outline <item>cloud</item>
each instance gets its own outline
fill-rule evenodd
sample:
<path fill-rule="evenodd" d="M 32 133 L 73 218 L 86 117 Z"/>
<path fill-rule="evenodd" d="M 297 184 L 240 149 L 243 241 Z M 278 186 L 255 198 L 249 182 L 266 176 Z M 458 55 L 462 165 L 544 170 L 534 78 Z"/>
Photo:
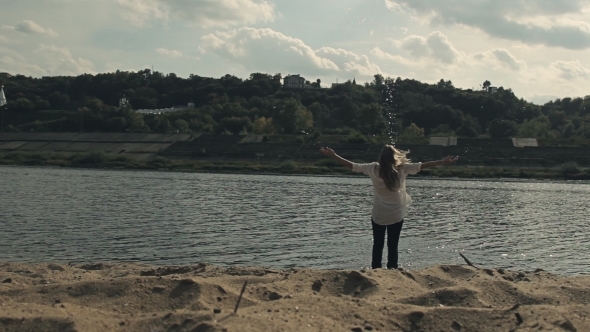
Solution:
<path fill-rule="evenodd" d="M 210 49 L 217 49 L 221 48 L 226 44 L 225 40 L 219 37 L 214 34 L 210 34 L 202 37 L 201 40 L 205 43 L 204 47 L 199 45 L 199 49 L 202 53 L 206 53 L 205 47 L 208 47 Z M 224 37 L 228 37 L 227 39 L 231 38 L 231 35 L 227 34 L 218 33 L 218 34 L 223 36 Z M 237 34 L 236 30 L 233 35 Z"/>
<path fill-rule="evenodd" d="M 299 39 L 287 36 L 271 29 L 240 28 L 226 32 L 219 32 L 202 37 L 203 44 L 202 47 L 205 51 L 209 50 L 228 58 L 242 63 L 247 66 L 256 67 L 265 67 L 270 68 L 281 65 L 290 70 L 297 71 L 303 69 L 338 70 L 338 66 L 330 60 L 317 55 L 314 50 Z"/>
<path fill-rule="evenodd" d="M 418 61 L 409 59 L 404 57 L 400 55 L 395 55 L 382 50 L 381 48 L 377 47 L 376 47 L 371 50 L 371 54 L 380 59 L 390 61 L 401 65 L 407 67 L 413 67 L 420 63 Z"/>
<path fill-rule="evenodd" d="M 587 87 L 590 82 L 590 69 L 585 67 L 578 61 L 554 61 L 545 66 L 538 66 L 525 71 L 519 76 L 518 80 L 522 82 L 523 86 L 534 86 L 535 90 L 525 93 L 529 95 L 531 99 L 537 102 L 547 102 L 549 99 L 562 98 L 566 96 L 573 97 L 582 97 L 588 95 Z"/>
<path fill-rule="evenodd" d="M 34 22 L 29 20 L 25 20 L 25 21 L 19 23 L 15 26 L 16 30 L 22 33 L 29 34 L 39 34 L 51 36 L 55 37 L 59 35 L 51 29 L 46 29 L 42 27 Z"/>
<path fill-rule="evenodd" d="M 47 75 L 47 71 L 36 64 L 33 63 L 18 52 L 8 48 L 4 47 L 0 47 L 0 72 L 16 73 L 26 75 L 34 76 L 38 76 Z"/>
<path fill-rule="evenodd" d="M 583 20 L 583 14 L 590 6 L 588 0 L 534 0 L 494 1 L 490 0 L 470 1 L 451 0 L 447 1 L 415 0 L 387 0 L 386 5 L 390 10 L 410 12 L 418 19 L 436 25 L 459 25 L 477 28 L 491 36 L 499 38 L 518 41 L 532 45 L 546 45 L 552 47 L 561 47 L 569 49 L 586 49 L 590 47 L 590 25 Z"/>
<path fill-rule="evenodd" d="M 402 11 L 402 5 L 393 1 L 389 0 L 385 0 L 385 4 L 387 8 L 388 9 L 394 11 Z"/>
<path fill-rule="evenodd" d="M 378 63 L 389 70 L 396 71 L 396 76 L 415 78 L 425 82 L 436 82 L 441 78 L 450 79 L 459 87 L 475 87 L 485 80 L 489 80 L 496 86 L 502 86 L 512 88 L 518 96 L 537 102 L 543 102 L 559 97 L 570 96 L 574 97 L 588 95 L 586 88 L 590 82 L 590 68 L 582 61 L 569 61 L 544 59 L 540 61 L 531 60 L 531 64 L 527 64 L 523 59 L 517 57 L 507 49 L 501 48 L 492 48 L 483 52 L 471 53 L 458 52 L 455 62 L 445 63 L 436 58 L 431 51 L 428 41 L 428 36 L 410 36 L 393 42 L 395 48 L 386 50 L 377 46 L 371 50 L 371 54 L 374 58 L 382 60 Z M 439 41 L 447 40 L 449 44 L 442 49 L 454 49 L 452 43 L 445 38 L 438 38 Z"/>
<path fill-rule="evenodd" d="M 157 50 L 156 48 L 156 52 L 162 55 L 164 55 L 173 58 L 180 58 L 184 57 L 184 54 L 182 52 L 175 50 L 170 50 L 162 48 L 158 48 Z"/>
<path fill-rule="evenodd" d="M 270 29 L 241 28 L 233 30 L 211 34 L 202 37 L 201 50 L 208 53 L 214 53 L 242 65 L 252 71 L 267 71 L 271 72 L 281 70 L 291 73 L 301 73 L 325 75 L 332 75 L 338 73 L 346 73 L 350 75 L 369 78 L 381 71 L 378 66 L 370 61 L 367 56 L 356 54 L 347 50 L 325 47 L 315 50 L 299 39 L 291 37 Z"/>
<path fill-rule="evenodd" d="M 501 67 L 508 68 L 516 71 L 525 70 L 527 69 L 527 65 L 523 60 L 519 60 L 514 57 L 510 52 L 505 49 L 496 49 L 488 51 L 474 54 L 472 58 L 475 62 L 480 63 L 485 66 L 492 63 Z"/>
<path fill-rule="evenodd" d="M 376 64 L 372 63 L 366 55 L 358 55 L 355 53 L 340 48 L 338 49 L 327 47 L 323 47 L 315 51 L 317 55 L 327 58 L 334 62 L 338 67 L 345 72 L 360 75 L 360 77 L 373 77 L 375 74 L 382 73 L 381 69 Z"/>
<path fill-rule="evenodd" d="M 496 70 L 506 69 L 504 70 L 516 71 L 527 70 L 527 65 L 523 60 L 519 60 L 511 54 L 508 50 L 500 48 L 490 50 L 469 55 L 458 51 L 445 35 L 438 31 L 436 31 L 425 37 L 417 35 L 412 35 L 400 40 L 394 40 L 393 43 L 397 48 L 397 54 L 393 54 L 385 51 L 378 47 L 373 48 L 371 53 L 378 58 L 396 63 L 400 65 L 417 68 L 436 68 L 436 70 L 445 68 L 452 69 L 471 67 L 493 68 Z"/>
<path fill-rule="evenodd" d="M 7 72 L 33 76 L 37 77 L 42 76 L 79 75 L 85 73 L 95 73 L 92 69 L 93 65 L 90 61 L 80 58 L 75 58 L 67 48 L 50 45 L 41 44 L 37 49 L 31 52 L 27 51 L 26 56 L 12 49 L 4 47 L 0 47 L 0 72 Z"/>
<path fill-rule="evenodd" d="M 160 8 L 164 6 L 159 1 L 153 0 L 118 0 L 119 4 L 126 10 L 121 14 L 132 23 L 138 26 L 144 26 L 148 22 L 153 20 L 166 19 L 168 18 L 169 14 L 166 8 Z"/>
<path fill-rule="evenodd" d="M 398 47 L 407 51 L 413 56 L 417 58 L 422 58 L 430 55 L 430 50 L 427 44 L 426 38 L 420 36 L 412 35 L 397 43 Z"/>
<path fill-rule="evenodd" d="M 79 75 L 85 73 L 89 73 L 93 74 L 96 72 L 92 69 L 93 65 L 92 62 L 88 60 L 80 58 L 75 59 L 67 48 L 53 45 L 47 45 L 41 44 L 39 48 L 33 53 L 40 55 L 40 56 L 47 71 L 50 75 Z"/>
<path fill-rule="evenodd" d="M 118 0 L 119 4 L 125 9 L 124 16 L 137 26 L 143 26 L 152 20 L 157 20 L 180 19 L 190 24 L 204 28 L 219 27 L 227 27 L 246 24 L 254 24 L 260 22 L 271 22 L 276 18 L 277 13 L 273 4 L 263 0 L 200 0 L 196 1 L 160 0 Z"/>
<path fill-rule="evenodd" d="M 177 50 L 171 50 L 163 48 L 160 48 L 156 49 L 156 52 L 167 57 L 173 58 L 176 59 L 181 59 L 181 58 L 198 60 L 201 58 L 194 56 L 190 56 L 183 53 Z"/>
<path fill-rule="evenodd" d="M 48 28 L 47 29 L 30 20 L 25 20 L 13 26 L 6 25 L 2 26 L 2 30 L 11 31 L 16 31 L 20 32 L 24 34 L 32 34 L 45 35 L 53 37 L 57 37 L 58 35 L 56 32 Z"/>
<path fill-rule="evenodd" d="M 413 57 L 420 58 L 429 57 L 446 64 L 451 64 L 457 62 L 461 57 L 461 55 L 450 42 L 445 35 L 438 31 L 429 34 L 426 38 L 424 37 L 415 35 L 409 36 L 400 41 L 393 41 L 400 48 L 409 52 Z"/>
<path fill-rule="evenodd" d="M 586 68 L 578 61 L 555 61 L 548 67 L 550 71 L 553 71 L 557 73 L 557 76 L 567 80 L 580 79 L 590 79 L 590 70 Z"/>

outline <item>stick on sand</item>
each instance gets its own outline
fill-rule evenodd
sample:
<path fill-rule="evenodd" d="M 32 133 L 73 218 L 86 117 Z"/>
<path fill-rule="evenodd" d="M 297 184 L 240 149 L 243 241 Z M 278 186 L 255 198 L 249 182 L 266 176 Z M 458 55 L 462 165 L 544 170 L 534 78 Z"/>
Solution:
<path fill-rule="evenodd" d="M 462 253 L 459 253 L 459 254 L 464 260 L 467 264 L 467 265 L 472 267 L 477 268 L 477 267 L 472 264 Z"/>
<path fill-rule="evenodd" d="M 244 284 L 238 299 L 234 310 L 234 314 L 237 313 L 238 308 L 241 301 L 242 297 L 244 293 L 248 282 L 247 283 L 247 279 Z"/>

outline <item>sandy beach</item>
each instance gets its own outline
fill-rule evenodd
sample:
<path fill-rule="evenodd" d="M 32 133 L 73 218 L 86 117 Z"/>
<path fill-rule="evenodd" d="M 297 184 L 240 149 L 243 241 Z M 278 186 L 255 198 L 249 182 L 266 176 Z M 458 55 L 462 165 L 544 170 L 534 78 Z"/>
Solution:
<path fill-rule="evenodd" d="M 137 264 L 38 264 L 0 263 L 0 331 L 189 331 L 198 332 L 221 331 L 590 331 L 590 323 L 587 317 L 590 313 L 590 276 L 566 277 L 553 275 L 540 270 L 527 272 L 506 271 L 501 269 L 479 269 L 467 266 L 437 266 L 417 271 L 385 270 L 352 271 L 300 269 L 278 270 L 250 267 L 219 267 L 202 264 L 189 266 L 159 267 Z M 247 286 L 236 314 L 234 310 L 245 281 Z"/>

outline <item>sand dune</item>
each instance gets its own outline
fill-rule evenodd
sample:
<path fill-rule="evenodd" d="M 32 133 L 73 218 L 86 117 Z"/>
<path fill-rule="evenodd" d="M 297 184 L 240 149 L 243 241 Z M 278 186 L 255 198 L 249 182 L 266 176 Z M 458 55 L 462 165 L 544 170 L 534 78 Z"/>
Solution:
<path fill-rule="evenodd" d="M 586 319 L 590 312 L 590 277 L 561 277 L 540 271 L 530 272 L 504 271 L 500 269 L 478 269 L 466 266 L 439 266 L 417 271 L 381 270 L 359 271 L 314 270 L 304 269 L 276 270 L 261 268 L 225 268 L 202 264 L 191 266 L 159 267 L 137 264 L 110 264 L 102 263 L 85 265 L 0 263 L 0 331 L 186 331 L 199 332 L 222 331 L 590 331 L 590 322 Z M 232 314 L 245 280 L 248 284 L 237 314 Z"/>

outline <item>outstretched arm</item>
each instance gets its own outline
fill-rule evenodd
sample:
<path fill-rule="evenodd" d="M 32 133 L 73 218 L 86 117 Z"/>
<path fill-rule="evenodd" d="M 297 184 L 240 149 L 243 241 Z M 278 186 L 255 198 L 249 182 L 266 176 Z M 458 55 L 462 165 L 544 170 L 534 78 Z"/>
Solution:
<path fill-rule="evenodd" d="M 325 147 L 320 147 L 320 152 L 325 155 L 332 158 L 345 167 L 352 170 L 353 166 L 351 162 L 341 157 L 334 152 L 331 148 Z"/>
<path fill-rule="evenodd" d="M 458 156 L 449 156 L 441 160 L 428 162 L 425 162 L 421 164 L 421 170 L 434 167 L 441 165 L 450 164 L 455 162 L 458 160 Z"/>

